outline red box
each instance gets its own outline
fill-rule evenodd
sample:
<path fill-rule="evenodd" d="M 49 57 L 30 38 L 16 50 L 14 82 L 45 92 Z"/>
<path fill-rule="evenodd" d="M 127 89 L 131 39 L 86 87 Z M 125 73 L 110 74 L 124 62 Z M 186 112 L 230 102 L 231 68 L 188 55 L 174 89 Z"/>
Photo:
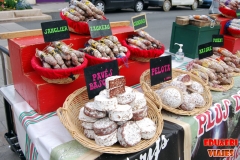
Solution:
<path fill-rule="evenodd" d="M 222 16 L 218 16 L 217 19 L 217 21 L 219 21 L 221 26 L 219 34 L 223 34 L 222 35 L 226 34 L 226 32 L 224 28 L 225 28 L 226 23 L 230 20 L 233 20 L 231 18 L 227 18 Z"/>
<path fill-rule="evenodd" d="M 56 109 L 62 106 L 66 98 L 72 93 L 76 90 L 86 85 L 85 84 L 84 74 L 82 73 L 77 80 L 69 84 L 51 84 L 44 81 L 33 69 L 31 65 L 31 59 L 35 54 L 36 47 L 41 50 L 45 48 L 49 43 L 44 43 L 43 36 L 34 36 L 32 37 L 28 37 L 12 39 L 8 40 L 10 56 L 11 65 L 12 69 L 13 79 L 14 86 L 17 92 L 28 102 L 30 106 L 40 114 L 45 114 L 49 112 L 56 111 Z M 122 65 L 120 69 L 120 74 L 125 76 L 127 81 L 127 85 L 130 86 L 139 83 L 139 79 L 143 71 L 149 68 L 149 63 L 144 63 L 128 60 L 128 67 Z M 74 49 L 84 48 L 84 43 L 91 37 L 87 36 L 82 36 L 75 34 L 71 34 L 70 39 L 63 41 L 67 44 L 72 43 Z M 133 31 L 131 27 L 120 27 L 111 29 L 116 36 L 127 37 L 129 32 Z"/>
<path fill-rule="evenodd" d="M 240 49 L 240 38 L 232 37 L 233 36 L 224 35 L 224 45 L 223 47 L 227 49 L 233 53 L 234 55 L 238 49 L 239 51 Z"/>

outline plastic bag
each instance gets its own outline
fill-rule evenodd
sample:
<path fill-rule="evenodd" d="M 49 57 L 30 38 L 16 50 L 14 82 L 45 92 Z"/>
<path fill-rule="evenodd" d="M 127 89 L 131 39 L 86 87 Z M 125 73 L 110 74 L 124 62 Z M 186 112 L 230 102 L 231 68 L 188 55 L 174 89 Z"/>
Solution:
<path fill-rule="evenodd" d="M 212 3 L 209 9 L 209 14 L 221 14 L 221 12 L 219 10 L 220 3 L 219 0 L 212 0 Z"/>

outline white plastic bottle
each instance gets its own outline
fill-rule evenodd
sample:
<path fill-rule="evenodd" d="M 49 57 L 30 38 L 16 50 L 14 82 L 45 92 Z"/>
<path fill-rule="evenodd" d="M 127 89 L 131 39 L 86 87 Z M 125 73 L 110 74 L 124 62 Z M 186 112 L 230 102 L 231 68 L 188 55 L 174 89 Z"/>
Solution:
<path fill-rule="evenodd" d="M 175 60 L 178 62 L 183 62 L 184 58 L 184 54 L 182 50 L 183 44 L 174 43 L 176 44 L 174 45 L 179 45 L 180 49 L 179 47 L 178 53 L 177 51 L 175 55 Z"/>

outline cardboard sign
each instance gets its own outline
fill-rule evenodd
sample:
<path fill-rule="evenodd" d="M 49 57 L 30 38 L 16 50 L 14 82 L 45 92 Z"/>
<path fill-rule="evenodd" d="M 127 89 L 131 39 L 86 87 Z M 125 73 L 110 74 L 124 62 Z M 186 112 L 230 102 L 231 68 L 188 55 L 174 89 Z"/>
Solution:
<path fill-rule="evenodd" d="M 94 21 L 89 21 L 88 23 L 91 37 L 94 38 L 107 36 L 112 35 L 112 32 L 111 27 L 109 21 L 110 20 L 92 20 Z"/>
<path fill-rule="evenodd" d="M 112 61 L 104 63 L 97 65 L 91 66 L 84 69 L 85 78 L 88 94 L 89 99 L 91 99 L 95 97 L 95 96 L 99 94 L 99 92 L 105 89 L 105 79 L 108 77 L 116 75 L 119 75 L 119 70 L 117 60 L 113 60 L 115 61 Z"/>
<path fill-rule="evenodd" d="M 198 49 L 199 59 L 201 59 L 212 56 L 213 54 L 212 42 L 208 42 L 210 43 L 203 44 L 198 46 Z"/>
<path fill-rule="evenodd" d="M 134 30 L 134 31 L 142 29 L 147 27 L 148 26 L 147 23 L 146 14 L 141 14 L 143 15 L 137 15 L 139 16 L 132 17 L 132 23 Z"/>
<path fill-rule="evenodd" d="M 236 14 L 237 18 L 240 19 L 240 9 L 237 9 Z"/>
<path fill-rule="evenodd" d="M 41 23 L 42 30 L 44 39 L 45 42 L 49 42 L 61 40 L 70 38 L 70 37 L 67 21 L 65 20 L 57 20 L 59 21 L 54 21 Z"/>
<path fill-rule="evenodd" d="M 212 47 L 222 47 L 224 44 L 224 39 L 223 35 L 213 35 L 212 38 Z"/>
<path fill-rule="evenodd" d="M 157 58 L 151 59 L 150 62 L 150 70 L 151 86 L 167 81 L 172 79 L 172 60 L 171 55 L 169 56 L 165 56 Z"/>

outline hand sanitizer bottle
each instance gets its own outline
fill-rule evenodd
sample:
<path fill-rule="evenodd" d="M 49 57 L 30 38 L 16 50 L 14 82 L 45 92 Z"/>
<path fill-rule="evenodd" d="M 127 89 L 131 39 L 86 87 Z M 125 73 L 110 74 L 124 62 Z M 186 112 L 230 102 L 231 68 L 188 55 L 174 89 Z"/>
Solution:
<path fill-rule="evenodd" d="M 178 62 L 183 62 L 184 58 L 184 54 L 182 50 L 183 44 L 174 43 L 176 44 L 174 45 L 179 45 L 180 49 L 179 47 L 178 53 L 177 51 L 175 55 L 175 60 Z"/>

